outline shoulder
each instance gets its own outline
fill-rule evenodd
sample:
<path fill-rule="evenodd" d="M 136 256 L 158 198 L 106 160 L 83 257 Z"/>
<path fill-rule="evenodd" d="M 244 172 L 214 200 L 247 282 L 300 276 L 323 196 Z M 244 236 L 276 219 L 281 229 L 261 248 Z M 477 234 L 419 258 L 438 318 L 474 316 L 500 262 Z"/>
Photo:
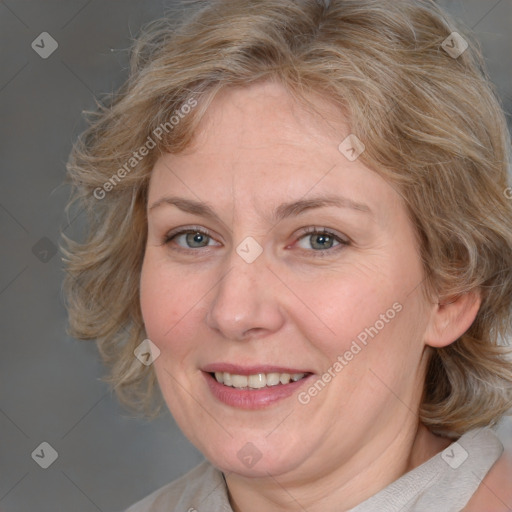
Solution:
<path fill-rule="evenodd" d="M 165 510 L 170 512 L 185 505 L 187 510 L 192 507 L 192 504 L 201 499 L 202 494 L 212 492 L 212 489 L 221 489 L 220 485 L 223 481 L 221 472 L 213 467 L 209 462 L 205 461 L 178 479 L 160 488 L 128 508 L 125 512 L 156 512 L 161 510 Z"/>
<path fill-rule="evenodd" d="M 508 512 L 512 510 L 512 450 L 507 450 L 502 455 L 491 468 L 464 509 L 464 512 L 481 512 L 485 510 L 487 512 Z"/>

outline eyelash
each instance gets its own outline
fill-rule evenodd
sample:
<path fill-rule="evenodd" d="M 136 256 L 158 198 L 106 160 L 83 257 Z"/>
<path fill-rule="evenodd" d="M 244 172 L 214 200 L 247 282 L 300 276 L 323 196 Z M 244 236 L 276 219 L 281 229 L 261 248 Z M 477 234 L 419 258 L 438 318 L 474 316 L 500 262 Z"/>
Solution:
<path fill-rule="evenodd" d="M 350 244 L 350 240 L 342 238 L 329 229 L 313 227 L 311 228 L 305 228 L 301 229 L 298 235 L 297 241 L 309 235 L 320 234 L 326 234 L 340 244 L 325 250 L 303 249 L 305 251 L 313 253 L 314 257 L 323 257 L 331 255 L 333 252 L 337 252 Z M 184 229 L 180 228 L 167 234 L 164 236 L 162 245 L 168 245 L 177 237 L 181 235 L 192 234 L 198 233 L 206 236 L 211 239 L 214 239 L 212 235 L 207 229 L 197 226 L 192 226 Z M 184 248 L 176 245 L 172 250 L 188 253 L 197 252 L 197 248 Z"/>

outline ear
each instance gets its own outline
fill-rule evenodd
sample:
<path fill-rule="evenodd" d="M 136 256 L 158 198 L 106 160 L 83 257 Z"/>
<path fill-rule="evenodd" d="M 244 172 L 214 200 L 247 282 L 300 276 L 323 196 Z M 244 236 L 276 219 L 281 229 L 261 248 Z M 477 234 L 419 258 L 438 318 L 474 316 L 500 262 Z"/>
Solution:
<path fill-rule="evenodd" d="M 481 294 L 479 289 L 459 295 L 445 298 L 436 305 L 434 307 L 429 323 L 425 332 L 424 341 L 426 345 L 439 348 L 447 346 L 455 341 L 467 331 L 475 319 L 481 304 Z"/>

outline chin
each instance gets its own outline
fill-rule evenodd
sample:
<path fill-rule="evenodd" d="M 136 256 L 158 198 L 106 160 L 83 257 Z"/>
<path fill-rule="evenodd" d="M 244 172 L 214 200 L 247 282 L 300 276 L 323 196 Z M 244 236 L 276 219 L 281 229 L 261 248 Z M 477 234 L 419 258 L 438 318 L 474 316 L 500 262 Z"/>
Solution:
<path fill-rule="evenodd" d="M 258 436 L 237 436 L 228 440 L 224 443 L 218 442 L 209 446 L 195 445 L 214 466 L 227 474 L 232 472 L 245 477 L 254 478 L 259 477 L 278 476 L 296 470 L 310 456 L 306 453 L 307 449 L 300 440 L 299 445 L 286 444 L 278 437 L 271 442 L 266 438 L 268 431 Z M 248 441 L 251 437 L 255 441 Z"/>

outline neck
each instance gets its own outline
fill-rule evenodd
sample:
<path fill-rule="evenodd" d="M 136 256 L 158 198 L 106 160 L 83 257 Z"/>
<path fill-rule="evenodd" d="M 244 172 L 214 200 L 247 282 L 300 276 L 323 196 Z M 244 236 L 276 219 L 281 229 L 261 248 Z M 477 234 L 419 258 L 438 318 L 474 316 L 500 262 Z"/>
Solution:
<path fill-rule="evenodd" d="M 289 474 L 278 475 L 261 478 L 248 478 L 231 473 L 226 479 L 232 508 L 236 512 L 253 512 L 263 510 L 272 510 L 276 512 L 286 512 L 299 509 L 311 512 L 341 511 L 350 509 L 361 503 L 381 490 L 407 472 L 420 465 L 450 444 L 450 440 L 437 437 L 421 424 L 413 423 L 383 437 L 371 440 L 364 448 L 353 454 L 347 459 L 324 473 L 313 472 L 314 477 L 308 480 Z"/>

